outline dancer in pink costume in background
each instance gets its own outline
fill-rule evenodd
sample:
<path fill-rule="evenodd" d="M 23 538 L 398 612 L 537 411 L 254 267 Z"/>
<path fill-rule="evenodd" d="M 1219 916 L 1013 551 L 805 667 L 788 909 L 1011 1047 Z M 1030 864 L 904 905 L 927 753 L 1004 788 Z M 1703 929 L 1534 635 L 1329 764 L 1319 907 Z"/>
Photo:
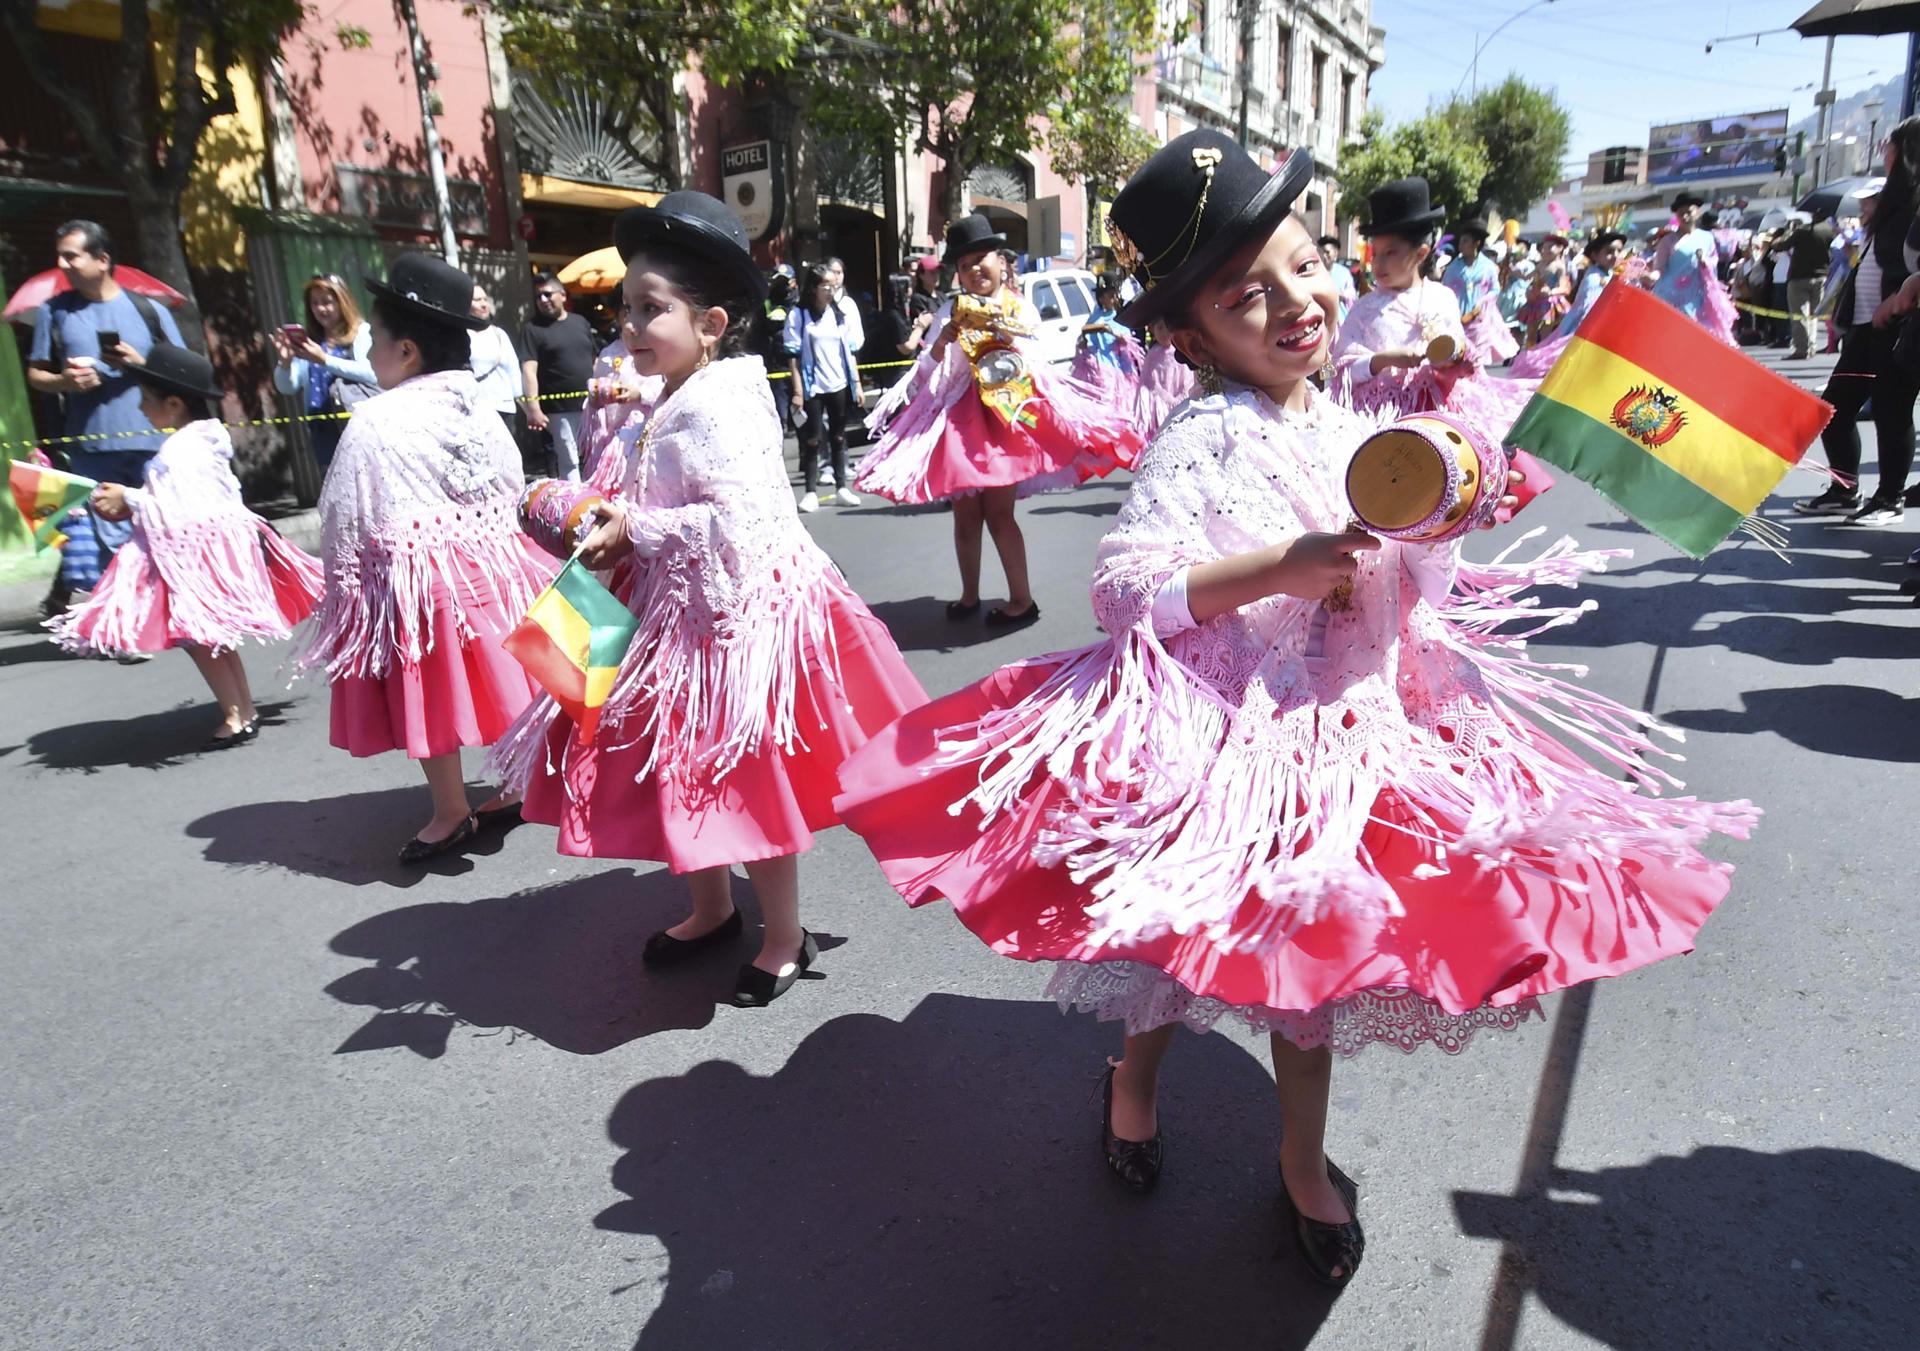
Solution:
<path fill-rule="evenodd" d="M 1510 373 L 1515 380 L 1539 381 L 1570 342 L 1575 331 L 1620 266 L 1624 236 L 1616 232 L 1602 230 L 1594 234 L 1583 247 L 1587 264 L 1575 289 L 1571 305 L 1551 338 L 1522 352 L 1511 364 Z"/>
<path fill-rule="evenodd" d="M 559 852 L 582 857 L 659 860 L 689 877 L 693 913 L 648 940 L 643 956 L 650 966 L 670 966 L 741 937 L 744 924 L 732 900 L 731 867 L 745 864 L 765 926 L 758 956 L 740 969 L 734 1003 L 762 1007 L 788 990 L 818 955 L 799 917 L 797 855 L 812 847 L 813 833 L 839 823 L 832 806 L 840 761 L 883 725 L 926 699 L 882 623 L 869 612 L 803 527 L 784 467 L 782 432 L 761 359 L 745 350 L 765 289 L 738 218 L 714 197 L 683 190 L 618 217 L 614 239 L 627 266 L 622 324 L 635 373 L 660 385 L 656 403 L 636 438 L 631 421 L 601 454 L 621 467 L 619 487 L 580 554 L 640 621 L 589 745 L 543 696 L 494 751 L 493 763 L 511 785 L 526 787 L 525 818 L 560 827 Z"/>
<path fill-rule="evenodd" d="M 1369 195 L 1369 220 L 1360 230 L 1370 239 L 1375 286 L 1352 305 L 1334 346 L 1328 390 L 1335 400 L 1376 420 L 1439 410 L 1467 423 L 1490 441 L 1498 444 L 1533 394 L 1538 382 L 1490 377 L 1475 360 L 1454 291 L 1424 277 L 1432 249 L 1432 234 L 1445 211 L 1430 205 L 1427 180 L 1417 177 L 1388 182 Z M 1521 506 L 1551 486 L 1554 478 L 1532 456 L 1514 451 L 1514 462 L 1525 478 L 1516 495 Z M 1435 351 L 1437 346 L 1451 346 L 1451 359 Z M 1502 507 L 1500 520 L 1510 519 L 1510 511 Z"/>
<path fill-rule="evenodd" d="M 978 614 L 983 531 L 991 535 L 1008 583 L 1008 601 L 985 614 L 989 627 L 1025 627 L 1041 615 L 1031 592 L 1024 536 L 1014 513 L 1017 497 L 1069 487 L 1131 464 L 1144 438 L 1133 424 L 1133 407 L 1108 404 L 1097 391 L 1054 371 L 1032 341 L 1039 315 L 1008 281 L 1004 235 L 975 213 L 948 226 L 945 258 L 954 266 L 961 293 L 938 310 L 933 328 L 938 334 L 910 371 L 879 403 L 867 421 L 878 440 L 862 461 L 854 486 L 905 504 L 950 500 L 961 596 L 946 606 L 947 618 L 958 621 Z"/>
<path fill-rule="evenodd" d="M 1194 372 L 1178 354 L 1163 321 L 1156 320 L 1150 327 L 1153 343 L 1142 362 L 1137 403 L 1137 424 L 1146 437 L 1154 435 L 1178 406 L 1194 393 Z"/>
<path fill-rule="evenodd" d="M 618 485 L 621 469 L 608 470 L 615 483 L 601 483 L 596 475 L 601 453 L 622 429 L 639 424 L 659 394 L 662 382 L 656 377 L 642 377 L 636 372 L 629 344 L 632 333 L 623 304 L 620 310 L 620 336 L 604 348 L 595 359 L 589 381 L 581 433 L 582 476 L 605 491 Z"/>
<path fill-rule="evenodd" d="M 469 315 L 473 282 L 456 267 L 424 254 L 397 258 L 386 281 L 366 280 L 374 295 L 372 364 L 385 392 L 358 405 L 331 466 L 319 503 L 327 589 L 295 656 L 299 669 L 324 669 L 331 684 L 331 743 L 358 758 L 401 749 L 420 764 L 434 804 L 430 820 L 399 852 L 402 863 L 417 864 L 460 847 L 483 826 L 510 824 L 519 813 L 512 796 L 497 796 L 476 811 L 468 804 L 460 748 L 491 746 L 530 702 L 536 687 L 501 645 L 557 566 L 518 530 L 516 511 L 524 485 L 518 450 L 468 370 L 468 333 L 485 323 Z"/>
<path fill-rule="evenodd" d="M 1718 250 L 1711 229 L 1715 219 L 1712 213 L 1702 213 L 1703 199 L 1690 191 L 1679 194 L 1673 202 L 1676 228 L 1657 247 L 1647 274 L 1654 294 L 1694 320 L 1729 346 L 1738 347 L 1733 334 L 1739 315 L 1726 288 L 1717 275 Z"/>
<path fill-rule="evenodd" d="M 1683 952 L 1729 885 L 1729 868 L 1698 853 L 1713 832 L 1745 835 L 1753 809 L 1659 797 L 1650 718 L 1571 683 L 1524 652 L 1524 637 L 1571 621 L 1585 606 L 1539 607 L 1526 587 L 1570 583 L 1603 560 L 1563 541 L 1531 563 L 1464 564 L 1452 544 L 1414 548 L 1345 529 L 1344 463 L 1369 426 L 1312 387 L 1335 326 L 1336 295 L 1309 233 L 1288 210 L 1314 169 L 1303 149 L 1270 178 L 1230 138 L 1207 129 L 1182 135 L 1156 154 L 1115 198 L 1110 217 L 1144 291 L 1126 312 L 1130 323 L 1165 314 L 1181 348 L 1221 390 L 1188 402 L 1143 454 L 1130 497 L 1100 551 L 1092 591 L 1105 642 L 1017 664 L 908 715 L 843 765 L 840 810 L 911 904 L 946 896 L 964 923 L 1001 954 L 1059 962 L 1051 988 L 1060 1002 L 1125 1024 L 1125 1055 L 1110 1072 L 1102 1137 L 1108 1166 L 1135 1191 L 1154 1186 L 1164 1157 L 1157 1107 L 1158 1070 L 1177 1029 L 1233 1020 L 1269 1034 L 1280 1100 L 1279 1181 L 1303 1260 L 1323 1282 L 1345 1284 L 1363 1257 L 1356 1186 L 1324 1153 L 1333 1057 L 1373 1044 L 1458 1051 L 1477 1030 L 1510 1028 L 1534 1014 L 1536 996 Z M 1598 770 L 1540 729 L 1548 725 L 1625 777 Z"/>
<path fill-rule="evenodd" d="M 1088 387 L 1099 390 L 1106 400 L 1130 403 L 1137 401 L 1141 369 L 1145 355 L 1133 332 L 1118 321 L 1120 290 L 1117 278 L 1109 274 L 1098 279 L 1095 289 L 1096 311 L 1084 325 L 1068 374 Z"/>
<path fill-rule="evenodd" d="M 1460 307 L 1468 354 L 1482 369 L 1509 361 L 1520 350 L 1499 309 L 1500 276 L 1498 264 L 1483 251 L 1490 233 L 1486 218 L 1476 215 L 1453 227 L 1460 253 L 1446 267 L 1442 281 L 1454 294 Z"/>
<path fill-rule="evenodd" d="M 245 642 L 283 640 L 311 611 L 322 586 L 319 564 L 246 508 L 231 463 L 234 448 L 227 430 L 212 415 L 222 396 L 206 358 L 172 344 L 158 343 L 132 374 L 141 388 L 141 412 L 155 428 L 172 432 L 146 467 L 142 488 L 103 483 L 92 495 L 93 510 L 108 520 L 133 520 L 133 532 L 87 600 L 48 623 L 57 642 L 68 651 L 108 655 L 185 648 L 220 706 L 224 718 L 202 747 L 219 750 L 252 741 L 259 725 L 240 649 Z"/>

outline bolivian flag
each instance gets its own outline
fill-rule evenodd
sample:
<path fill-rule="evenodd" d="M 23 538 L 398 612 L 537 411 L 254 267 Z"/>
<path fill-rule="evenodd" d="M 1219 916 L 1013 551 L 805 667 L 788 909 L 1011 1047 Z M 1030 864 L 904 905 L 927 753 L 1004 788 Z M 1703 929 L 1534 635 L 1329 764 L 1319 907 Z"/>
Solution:
<path fill-rule="evenodd" d="M 1618 280 L 1608 284 L 1505 438 L 1596 487 L 1641 525 L 1698 559 L 1747 521 L 1824 428 L 1833 410 L 1829 405 L 1717 340 L 1701 326 L 1645 291 Z"/>
<path fill-rule="evenodd" d="M 601 708 L 611 690 L 622 659 L 638 627 L 638 619 L 575 558 L 568 562 L 549 587 L 536 597 L 523 620 L 505 640 L 504 647 L 557 702 L 576 725 L 581 744 L 593 743 Z"/>
<path fill-rule="evenodd" d="M 58 528 L 71 509 L 84 504 L 97 485 L 95 481 L 29 461 L 12 461 L 9 467 L 9 484 L 14 501 L 31 529 L 38 549 L 64 544 L 66 537 Z"/>

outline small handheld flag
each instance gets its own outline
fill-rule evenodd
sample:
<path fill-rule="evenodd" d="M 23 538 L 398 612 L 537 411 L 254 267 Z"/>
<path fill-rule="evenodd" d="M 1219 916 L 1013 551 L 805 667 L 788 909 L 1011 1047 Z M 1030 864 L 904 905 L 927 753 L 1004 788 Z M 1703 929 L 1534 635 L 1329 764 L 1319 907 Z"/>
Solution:
<path fill-rule="evenodd" d="M 611 691 L 620 663 L 638 628 L 638 619 L 576 558 L 569 560 L 549 587 L 536 596 L 525 616 L 503 643 L 504 647 L 574 720 L 582 744 L 593 744 L 601 708 Z"/>
<path fill-rule="evenodd" d="M 1822 431 L 1832 414 L 1830 405 L 1724 344 L 1695 322 L 1645 291 L 1617 280 L 1609 283 L 1508 433 L 1505 444 L 1521 448 L 1591 484 L 1640 524 L 1691 556 L 1702 558 L 1749 519 Z"/>
<path fill-rule="evenodd" d="M 73 508 L 83 505 L 97 485 L 95 481 L 29 461 L 12 461 L 9 467 L 9 484 L 14 502 L 26 520 L 40 550 L 64 543 L 66 536 L 57 527 Z"/>

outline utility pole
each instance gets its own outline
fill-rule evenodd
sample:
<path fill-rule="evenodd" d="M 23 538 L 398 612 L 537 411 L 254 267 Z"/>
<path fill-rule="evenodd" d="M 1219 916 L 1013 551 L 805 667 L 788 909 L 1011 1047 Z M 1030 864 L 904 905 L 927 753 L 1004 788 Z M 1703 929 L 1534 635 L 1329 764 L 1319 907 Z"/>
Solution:
<path fill-rule="evenodd" d="M 411 58 L 420 108 L 426 157 L 443 253 L 448 262 L 457 266 L 459 258 L 443 152 L 433 114 L 432 74 L 416 11 L 415 0 L 396 0 L 408 33 Z"/>
<path fill-rule="evenodd" d="M 1829 36 L 1826 40 L 1822 85 L 1815 97 L 1818 115 L 1814 186 L 1819 187 L 1828 176 L 1828 150 L 1832 108 L 1836 97 L 1830 81 L 1835 38 Z"/>

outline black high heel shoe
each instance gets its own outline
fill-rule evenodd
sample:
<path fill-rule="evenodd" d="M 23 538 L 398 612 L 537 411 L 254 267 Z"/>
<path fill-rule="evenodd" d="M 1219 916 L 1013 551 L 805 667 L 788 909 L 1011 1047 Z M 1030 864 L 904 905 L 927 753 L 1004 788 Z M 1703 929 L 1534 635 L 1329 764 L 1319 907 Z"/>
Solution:
<path fill-rule="evenodd" d="M 802 945 L 794 960 L 786 965 L 777 976 L 749 963 L 741 968 L 732 1001 L 740 1007 L 765 1007 L 787 991 L 818 957 L 818 947 L 813 936 L 804 929 Z"/>
<path fill-rule="evenodd" d="M 648 938 L 643 948 L 642 961 L 647 967 L 662 968 L 680 964 L 706 951 L 739 938 L 743 931 L 743 920 L 737 908 L 727 919 L 706 934 L 690 939 L 679 939 L 664 931 L 656 932 Z"/>
<path fill-rule="evenodd" d="M 1101 1134 L 1102 1151 L 1108 1167 L 1130 1190 L 1140 1194 L 1150 1192 L 1157 1183 L 1164 1159 L 1163 1133 L 1157 1131 L 1148 1141 L 1135 1141 L 1119 1138 L 1112 1129 L 1112 1108 L 1115 1067 L 1110 1064 L 1103 1078 L 1104 1107 Z"/>
<path fill-rule="evenodd" d="M 1338 1289 L 1350 1282 L 1364 1256 L 1365 1238 L 1358 1217 L 1356 1185 L 1329 1159 L 1327 1163 L 1328 1178 L 1343 1197 L 1352 1218 L 1345 1224 L 1333 1224 L 1310 1218 L 1301 1212 L 1281 1179 L 1283 1203 L 1292 1215 L 1294 1237 L 1303 1261 L 1315 1278 L 1328 1287 Z"/>

